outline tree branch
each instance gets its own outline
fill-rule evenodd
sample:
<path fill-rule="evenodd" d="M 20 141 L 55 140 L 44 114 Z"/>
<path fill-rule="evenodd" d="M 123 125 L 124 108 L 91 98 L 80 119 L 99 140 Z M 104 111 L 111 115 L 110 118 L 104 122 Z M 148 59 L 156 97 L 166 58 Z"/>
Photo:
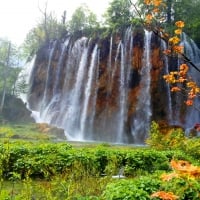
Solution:
<path fill-rule="evenodd" d="M 179 53 L 184 61 L 190 64 L 193 68 L 199 72 L 200 72 L 200 70 L 187 56 L 183 53 Z M 168 39 L 170 38 L 162 37 L 160 33 L 161 33 L 157 28 L 153 27 L 151 27 L 151 32 L 152 30 L 155 35 L 156 35 L 162 40 L 168 44 Z M 133 6 L 140 19 L 140 21 L 143 27 L 146 28 L 146 24 L 145 26 L 144 22 L 142 18 L 142 15 L 138 9 L 135 3 L 132 2 L 132 0 L 129 0 L 130 2 Z M 149 30 L 149 27 L 148 28 Z"/>

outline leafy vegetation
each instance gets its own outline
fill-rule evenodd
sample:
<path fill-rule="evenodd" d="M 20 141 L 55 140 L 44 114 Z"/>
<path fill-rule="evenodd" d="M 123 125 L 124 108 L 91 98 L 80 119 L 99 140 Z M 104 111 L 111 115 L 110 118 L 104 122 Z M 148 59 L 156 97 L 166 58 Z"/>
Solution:
<path fill-rule="evenodd" d="M 126 146 L 115 146 L 107 144 L 86 144 L 83 146 L 61 142 L 52 142 L 52 138 L 38 138 L 38 133 L 33 124 L 26 127 L 19 125 L 5 126 L 0 128 L 0 170 L 0 195 L 1 199 L 49 199 L 107 199 L 151 199 L 152 194 L 167 195 L 166 192 L 158 193 L 154 193 L 157 191 L 167 191 L 172 192 L 181 199 L 193 199 L 195 200 L 199 198 L 199 161 L 200 156 L 198 153 L 200 149 L 198 137 L 195 145 L 191 145 L 193 138 L 185 139 L 181 141 L 187 148 L 181 148 L 182 145 L 178 146 L 173 146 L 169 149 L 164 143 L 161 151 L 160 147 L 156 151 L 156 145 L 155 134 L 159 134 L 159 126 L 154 122 L 151 128 L 151 136 L 148 140 L 154 140 L 153 147 L 146 146 L 142 147 Z M 32 129 L 32 138 L 35 133 L 35 139 L 23 140 L 25 133 L 28 136 Z M 122 168 L 124 172 L 125 179 L 113 175 L 117 175 Z M 191 171 L 191 177 L 187 174 Z M 14 137 L 17 133 L 18 138 Z M 181 170 L 183 166 L 185 171 Z M 180 138 L 176 138 L 178 142 Z M 165 179 L 169 181 L 162 181 Z"/>
<path fill-rule="evenodd" d="M 68 23 L 68 27 L 69 31 L 72 35 L 77 33 L 80 32 L 85 35 L 85 34 L 88 35 L 97 31 L 99 27 L 99 23 L 97 22 L 97 18 L 95 14 L 91 12 L 87 6 L 85 5 L 81 5 L 83 6 L 78 7 L 74 12 L 71 19 Z"/>
<path fill-rule="evenodd" d="M 105 17 L 106 23 L 113 34 L 113 32 L 123 33 L 123 32 L 126 28 L 130 26 L 133 18 L 133 15 L 130 8 L 131 8 L 131 2 L 128 0 L 113 0 L 110 4 L 105 14 Z"/>

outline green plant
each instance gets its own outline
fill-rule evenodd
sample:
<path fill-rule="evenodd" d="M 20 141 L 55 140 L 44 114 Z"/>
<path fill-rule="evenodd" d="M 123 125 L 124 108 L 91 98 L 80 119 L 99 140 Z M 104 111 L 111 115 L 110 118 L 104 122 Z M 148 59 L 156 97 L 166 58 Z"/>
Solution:
<path fill-rule="evenodd" d="M 161 132 L 159 129 L 159 125 L 154 121 L 153 121 L 150 128 L 149 137 L 146 141 L 147 144 L 151 147 L 155 149 L 162 150 L 181 149 L 185 146 L 186 141 L 187 141 L 184 133 L 182 129 L 178 128 L 171 129 L 171 130 L 166 133 Z"/>
<path fill-rule="evenodd" d="M 103 198 L 107 200 L 134 200 L 146 200 L 150 199 L 148 192 L 146 192 L 143 188 L 138 186 L 139 184 L 137 185 L 134 180 L 120 180 L 118 181 L 112 182 L 107 185 L 106 189 L 103 194 Z"/>
<path fill-rule="evenodd" d="M 191 138 L 187 140 L 183 148 L 182 147 L 182 151 L 186 153 L 186 154 L 191 156 L 199 161 L 200 161 L 200 138 Z"/>
<path fill-rule="evenodd" d="M 177 195 L 177 197 L 178 195 L 180 200 L 196 200 L 200 199 L 200 192 L 199 194 L 200 188 L 200 183 L 198 180 L 189 178 L 187 177 L 178 177 L 166 182 L 166 181 L 163 182 L 161 186 L 162 189 L 166 191 L 170 191 Z"/>
<path fill-rule="evenodd" d="M 175 200 L 176 199 L 187 200 L 189 199 L 194 200 L 198 200 L 200 197 L 200 184 L 199 180 L 200 174 L 200 167 L 196 166 L 193 165 L 186 161 L 182 160 L 171 160 L 170 164 L 173 171 L 171 173 L 167 174 L 162 174 L 161 178 L 162 180 L 161 186 L 159 191 L 152 194 L 151 197 L 158 197 L 162 199 L 171 199 Z M 172 198 L 167 198 L 168 194 Z"/>

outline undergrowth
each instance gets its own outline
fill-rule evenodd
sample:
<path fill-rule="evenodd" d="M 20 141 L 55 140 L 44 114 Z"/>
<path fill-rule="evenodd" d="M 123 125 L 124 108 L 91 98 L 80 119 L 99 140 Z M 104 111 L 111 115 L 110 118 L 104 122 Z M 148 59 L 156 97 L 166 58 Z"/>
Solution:
<path fill-rule="evenodd" d="M 57 200 L 65 200 L 69 199 L 80 200 L 99 199 L 97 200 L 132 199 L 151 199 L 151 194 L 157 191 L 164 190 L 171 191 L 178 194 L 180 199 L 199 199 L 199 178 L 191 180 L 189 177 L 178 177 L 168 182 L 163 182 L 161 178 L 162 174 L 170 173 L 174 171 L 170 164 L 170 160 L 184 160 L 197 166 L 199 162 L 199 138 L 186 138 L 181 135 L 176 136 L 172 134 L 173 142 L 169 148 L 169 138 L 166 142 L 155 134 L 160 134 L 158 127 L 155 123 L 151 130 L 148 142 L 149 146 L 141 148 L 131 147 L 121 147 L 103 144 L 88 146 L 74 146 L 65 142 L 53 142 L 41 140 L 39 141 L 12 140 L 14 129 L 5 128 L 1 128 L 0 133 L 4 135 L 0 140 L 0 199 L 5 200 L 34 200 L 38 199 Z M 119 171 L 123 171 L 124 180 L 118 177 Z M 177 144 L 176 140 L 180 142 L 184 144 Z"/>

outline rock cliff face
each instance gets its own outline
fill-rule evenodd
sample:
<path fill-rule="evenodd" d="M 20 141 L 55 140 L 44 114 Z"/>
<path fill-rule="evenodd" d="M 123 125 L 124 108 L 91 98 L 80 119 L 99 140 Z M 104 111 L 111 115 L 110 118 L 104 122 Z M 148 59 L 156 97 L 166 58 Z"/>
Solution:
<path fill-rule="evenodd" d="M 163 120 L 167 122 L 171 119 L 170 112 L 171 101 L 169 93 L 169 88 L 161 77 L 165 74 L 168 61 L 162 54 L 163 46 L 162 42 L 152 33 L 141 30 L 132 31 L 128 28 L 123 37 L 116 34 L 109 38 L 101 39 L 90 39 L 83 37 L 74 41 L 69 37 L 65 42 L 55 41 L 43 47 L 38 51 L 32 72 L 30 81 L 31 85 L 28 98 L 28 102 L 30 109 L 39 113 L 36 120 L 52 124 L 65 129 L 65 132 L 68 139 L 79 140 L 93 140 L 123 143 L 143 143 L 147 135 L 151 120 Z"/>
<path fill-rule="evenodd" d="M 19 122 L 17 123 L 24 122 L 34 122 L 34 120 L 31 116 L 31 112 L 27 109 L 25 104 L 23 103 L 21 99 L 17 98 L 13 95 L 6 95 L 6 99 L 2 114 L 2 119 L 1 123 L 12 122 Z"/>

